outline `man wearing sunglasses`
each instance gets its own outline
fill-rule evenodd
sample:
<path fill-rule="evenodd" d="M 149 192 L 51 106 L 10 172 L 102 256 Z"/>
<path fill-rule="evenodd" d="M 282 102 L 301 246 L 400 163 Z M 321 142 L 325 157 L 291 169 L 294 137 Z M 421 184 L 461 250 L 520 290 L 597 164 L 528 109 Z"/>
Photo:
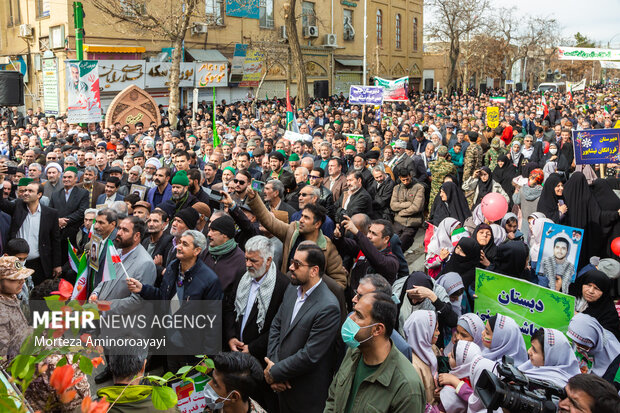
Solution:
<path fill-rule="evenodd" d="M 250 174 L 247 170 L 239 170 L 233 180 L 232 188 L 234 192 L 230 194 L 234 201 L 241 203 L 245 203 L 250 186 L 252 178 Z"/>

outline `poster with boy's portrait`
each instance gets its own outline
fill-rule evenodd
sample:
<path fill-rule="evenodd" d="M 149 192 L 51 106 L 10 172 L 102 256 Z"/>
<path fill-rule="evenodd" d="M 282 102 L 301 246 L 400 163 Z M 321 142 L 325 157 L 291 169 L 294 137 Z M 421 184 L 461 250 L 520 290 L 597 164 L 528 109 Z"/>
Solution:
<path fill-rule="evenodd" d="M 574 281 L 576 274 L 576 268 L 579 257 L 583 235 L 583 229 L 575 228 L 552 223 L 544 223 L 543 232 L 537 264 L 536 272 L 541 276 L 547 279 L 549 288 L 553 290 L 568 293 L 568 286 Z"/>

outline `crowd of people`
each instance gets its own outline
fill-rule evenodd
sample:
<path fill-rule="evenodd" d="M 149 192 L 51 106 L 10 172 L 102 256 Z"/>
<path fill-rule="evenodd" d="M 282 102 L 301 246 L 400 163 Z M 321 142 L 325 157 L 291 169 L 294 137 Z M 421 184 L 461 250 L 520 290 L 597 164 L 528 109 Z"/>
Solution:
<path fill-rule="evenodd" d="M 386 102 L 378 108 L 350 105 L 343 95 L 310 102 L 293 113 L 300 133 L 287 133 L 286 100 L 221 103 L 214 110 L 203 101 L 195 114 L 185 107 L 173 123 L 162 108 L 162 124 L 69 124 L 65 117 L 46 116 L 41 110 L 21 113 L 15 107 L 2 115 L 0 133 L 0 250 L 0 345 L 10 361 L 29 332 L 21 305 L 54 292 L 60 279 L 77 282 L 69 255 L 89 254 L 88 302 L 109 302 L 109 314 L 130 313 L 150 299 L 168 301 L 173 314 L 194 300 L 222 300 L 222 353 L 212 355 L 215 367 L 204 393 L 208 409 L 229 412 L 487 412 L 475 387 L 483 372 L 498 374 L 497 365 L 508 355 L 527 377 L 550 381 L 566 389 L 565 397 L 555 400 L 561 412 L 614 412 L 620 410 L 620 320 L 614 302 L 620 265 L 610 245 L 620 234 L 620 185 L 618 164 L 580 165 L 575 162 L 572 130 L 612 128 L 620 118 L 618 88 L 601 85 L 573 95 L 551 94 L 542 102 L 540 93 L 493 91 L 506 96 L 505 103 L 492 102 L 489 95 L 417 95 L 407 102 Z M 576 296 L 576 311 L 567 332 L 542 327 L 532 335 L 529 350 L 516 320 L 499 312 L 484 322 L 475 312 L 475 268 L 486 269 Z M 145 374 L 149 352 L 107 356 L 106 368 L 95 377 L 96 384 L 114 383 L 98 389 L 82 387 L 79 393 L 117 400 L 116 411 L 148 411 L 150 390 L 135 379 Z M 575 263 L 566 262 L 566 253 L 556 261 L 537 266 L 545 222 L 583 229 L 583 243 Z M 491 223 L 481 211 L 482 198 L 491 193 L 502 195 L 510 207 L 503 218 Z M 106 242 L 112 241 L 121 259 L 114 266 L 129 277 L 106 278 Z M 162 367 L 168 372 L 193 363 L 195 355 L 167 357 Z M 43 385 L 25 393 L 34 410 L 44 409 Z M 499 126 L 492 128 L 486 124 L 486 107 L 500 106 Z M 420 250 L 421 233 L 429 234 Z"/>

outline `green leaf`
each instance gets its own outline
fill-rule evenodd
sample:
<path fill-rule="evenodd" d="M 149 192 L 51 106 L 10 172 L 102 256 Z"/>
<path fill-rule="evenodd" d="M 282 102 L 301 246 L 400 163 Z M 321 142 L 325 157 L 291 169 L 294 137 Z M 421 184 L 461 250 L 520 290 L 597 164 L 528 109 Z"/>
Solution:
<path fill-rule="evenodd" d="M 209 358 L 207 358 L 204 362 L 204 363 L 209 369 L 213 369 L 215 368 L 213 360 Z"/>
<path fill-rule="evenodd" d="M 207 369 L 207 367 L 203 365 L 198 365 L 194 368 L 199 372 L 202 373 L 206 373 Z"/>
<path fill-rule="evenodd" d="M 33 356 L 25 355 L 19 354 L 21 355 L 16 356 L 11 365 L 11 375 L 16 378 L 23 378 L 26 374 L 28 370 L 28 366 L 33 363 L 35 358 Z"/>
<path fill-rule="evenodd" d="M 192 366 L 183 366 L 178 370 L 176 374 L 179 375 L 183 375 L 190 371 L 192 368 Z"/>
<path fill-rule="evenodd" d="M 93 366 L 92 362 L 89 358 L 85 356 L 81 356 L 79 360 L 79 367 L 81 371 L 87 375 L 91 375 L 93 370 Z"/>
<path fill-rule="evenodd" d="M 154 407 L 158 410 L 166 410 L 175 407 L 178 401 L 176 392 L 172 388 L 168 387 L 153 387 L 152 397 L 151 399 Z"/>
<path fill-rule="evenodd" d="M 203 359 L 202 358 L 208 357 L 205 355 L 195 355 L 195 357 Z"/>
<path fill-rule="evenodd" d="M 26 338 L 22 344 L 20 348 L 19 354 L 26 355 L 31 355 L 35 348 L 35 344 L 34 337 L 35 336 L 31 335 Z"/>
<path fill-rule="evenodd" d="M 156 382 L 161 385 L 163 385 L 166 383 L 166 379 L 163 378 L 159 376 L 153 375 L 149 375 L 144 377 L 151 382 Z"/>
<path fill-rule="evenodd" d="M 57 367 L 61 367 L 67 364 L 67 361 L 66 357 L 64 357 L 60 359 L 56 366 Z"/>
<path fill-rule="evenodd" d="M 171 378 L 175 376 L 174 375 L 172 372 L 166 372 L 163 377 L 164 380 L 167 381 Z"/>

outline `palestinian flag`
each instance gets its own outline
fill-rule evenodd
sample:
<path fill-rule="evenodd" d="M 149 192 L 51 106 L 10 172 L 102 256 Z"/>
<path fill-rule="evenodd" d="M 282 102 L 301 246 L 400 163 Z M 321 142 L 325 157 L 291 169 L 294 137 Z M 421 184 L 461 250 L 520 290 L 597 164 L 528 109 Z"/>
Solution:
<path fill-rule="evenodd" d="M 81 302 L 85 302 L 87 299 L 87 280 L 89 271 L 88 270 L 88 258 L 86 254 L 82 254 L 78 264 L 77 276 L 76 281 L 72 295 L 71 300 L 75 299 Z"/>
<path fill-rule="evenodd" d="M 293 132 L 299 133 L 299 128 L 296 120 L 294 114 L 290 100 L 289 90 L 287 88 L 286 102 L 287 106 L 286 113 L 287 121 L 287 125 L 286 129 Z"/>

